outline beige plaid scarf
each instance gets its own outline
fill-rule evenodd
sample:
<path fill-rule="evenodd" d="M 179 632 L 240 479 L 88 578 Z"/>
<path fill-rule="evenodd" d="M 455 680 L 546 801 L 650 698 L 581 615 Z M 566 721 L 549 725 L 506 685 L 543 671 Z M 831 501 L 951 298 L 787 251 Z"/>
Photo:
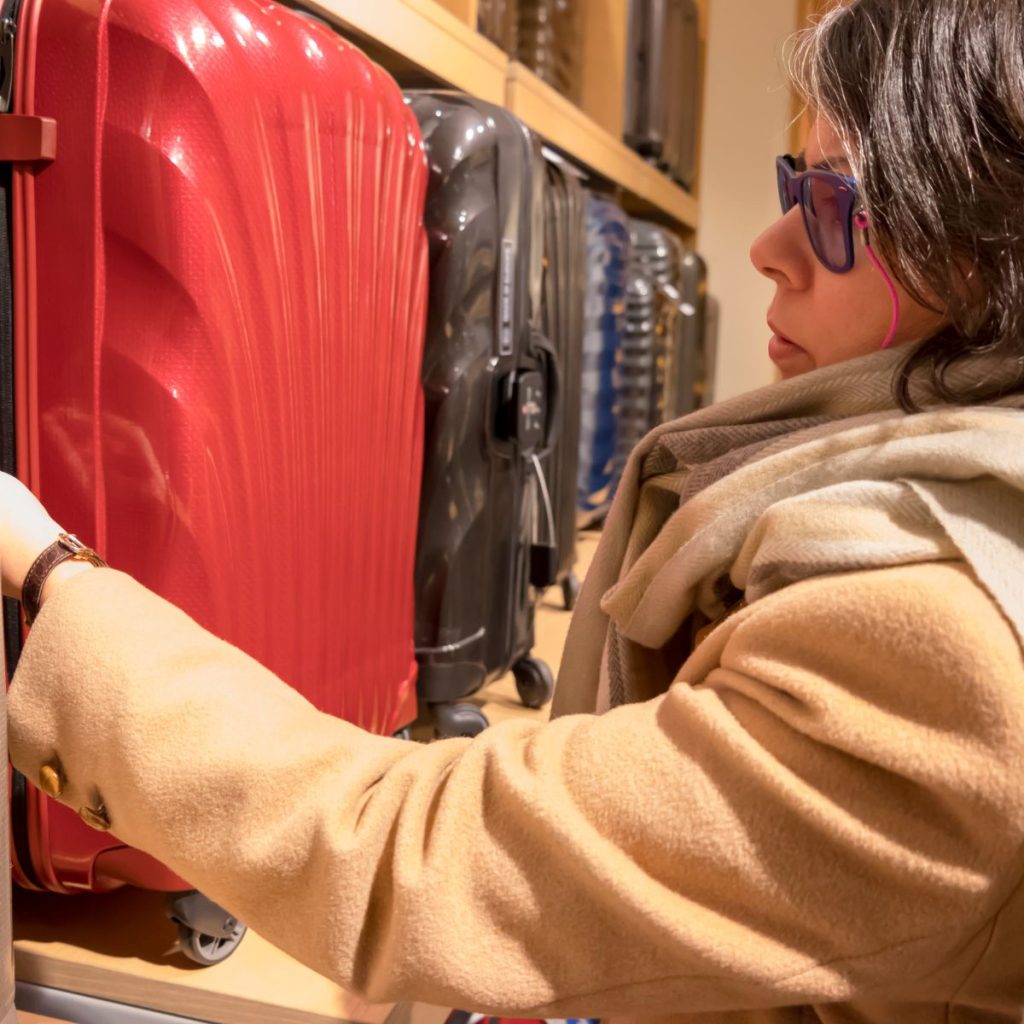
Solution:
<path fill-rule="evenodd" d="M 554 704 L 555 716 L 655 697 L 669 686 L 689 650 L 678 645 L 683 626 L 695 612 L 714 621 L 741 593 L 748 604 L 792 583 L 830 573 L 941 560 L 965 560 L 1024 640 L 1024 396 L 1019 391 L 987 405 L 969 407 L 929 406 L 909 417 L 892 404 L 891 382 L 905 353 L 890 350 L 822 369 L 733 399 L 655 429 L 636 449 L 629 460 L 571 624 Z M 990 360 L 959 368 L 953 378 L 958 385 L 1014 379 L 1015 364 Z"/>

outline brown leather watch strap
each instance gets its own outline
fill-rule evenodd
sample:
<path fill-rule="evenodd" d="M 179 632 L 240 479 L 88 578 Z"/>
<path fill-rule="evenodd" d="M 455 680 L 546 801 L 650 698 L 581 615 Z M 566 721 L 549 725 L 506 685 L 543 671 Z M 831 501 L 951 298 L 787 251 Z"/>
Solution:
<path fill-rule="evenodd" d="M 31 625 L 39 611 L 44 584 L 51 571 L 58 565 L 68 560 L 85 561 L 99 568 L 108 565 L 95 550 L 86 546 L 73 535 L 62 533 L 58 539 L 41 552 L 28 571 L 22 587 L 22 603 L 27 624 Z"/>

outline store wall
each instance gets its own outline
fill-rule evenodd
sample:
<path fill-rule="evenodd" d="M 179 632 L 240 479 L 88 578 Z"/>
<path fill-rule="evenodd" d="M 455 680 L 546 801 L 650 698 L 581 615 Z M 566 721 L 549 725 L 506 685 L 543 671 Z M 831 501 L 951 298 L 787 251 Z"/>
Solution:
<path fill-rule="evenodd" d="M 768 329 L 764 319 L 775 288 L 755 271 L 749 260 L 749 246 L 758 233 L 779 214 L 774 172 L 774 156 L 788 150 L 792 96 L 782 77 L 780 57 L 783 41 L 797 28 L 797 0 L 710 0 L 700 179 L 701 221 L 698 244 L 709 265 L 709 287 L 721 304 L 716 396 L 720 400 L 773 381 L 774 369 L 767 356 Z"/>

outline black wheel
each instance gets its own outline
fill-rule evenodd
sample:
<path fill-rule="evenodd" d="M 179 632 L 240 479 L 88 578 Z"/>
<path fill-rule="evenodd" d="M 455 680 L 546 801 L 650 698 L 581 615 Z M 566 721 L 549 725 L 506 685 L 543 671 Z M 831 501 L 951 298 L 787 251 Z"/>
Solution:
<path fill-rule="evenodd" d="M 439 703 L 432 706 L 437 736 L 441 738 L 472 737 L 477 735 L 489 726 L 489 721 L 482 711 L 473 704 L 463 703 Z"/>
<path fill-rule="evenodd" d="M 208 935 L 178 922 L 179 943 L 182 953 L 192 961 L 204 966 L 212 965 L 223 961 L 236 950 L 246 931 L 246 926 L 237 922 L 235 928 L 229 936 L 224 937 Z"/>
<path fill-rule="evenodd" d="M 565 609 L 569 611 L 573 611 L 580 591 L 581 584 L 574 572 L 570 572 L 563 580 L 561 585 L 564 605 Z"/>
<path fill-rule="evenodd" d="M 519 661 L 513 668 L 517 691 L 522 702 L 527 708 L 539 709 L 551 700 L 554 687 L 554 676 L 547 663 L 532 656 L 528 656 Z"/>

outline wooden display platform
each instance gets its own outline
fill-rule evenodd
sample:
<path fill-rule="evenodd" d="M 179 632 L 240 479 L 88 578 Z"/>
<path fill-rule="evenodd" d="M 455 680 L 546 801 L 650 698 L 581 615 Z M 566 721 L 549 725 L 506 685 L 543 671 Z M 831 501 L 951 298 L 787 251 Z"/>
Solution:
<path fill-rule="evenodd" d="M 371 56 L 397 75 L 405 75 L 417 70 L 468 93 L 496 104 L 503 104 L 508 58 L 499 48 L 433 0 L 302 0 L 302 4 L 356 38 Z"/>
<path fill-rule="evenodd" d="M 250 931 L 234 954 L 221 964 L 206 968 L 191 964 L 176 951 L 176 931 L 163 914 L 163 895 L 127 889 L 112 894 L 67 897 L 51 894 L 15 892 L 14 900 L 15 973 L 19 980 L 223 1024 L 385 1024 L 395 1006 L 370 1006 L 279 951 Z"/>
<path fill-rule="evenodd" d="M 15 969 L 17 980 L 220 1024 L 443 1024 L 450 1010 L 420 1005 L 370 1005 L 297 962 L 250 931 L 232 956 L 219 965 L 204 968 L 192 964 L 176 951 L 176 931 L 164 914 L 162 894 L 126 889 L 111 894 L 68 897 L 15 890 L 13 903 Z M 562 609 L 560 588 L 552 588 L 537 613 L 535 655 L 546 660 L 557 674 L 571 616 Z M 473 697 L 493 723 L 516 716 L 546 721 L 549 709 L 530 711 L 520 704 L 511 675 L 507 675 Z M 579 541 L 577 572 L 582 578 L 596 548 L 598 534 L 586 533 Z M 45 1019 L 21 1013 L 23 1024 L 37 1024 Z"/>

